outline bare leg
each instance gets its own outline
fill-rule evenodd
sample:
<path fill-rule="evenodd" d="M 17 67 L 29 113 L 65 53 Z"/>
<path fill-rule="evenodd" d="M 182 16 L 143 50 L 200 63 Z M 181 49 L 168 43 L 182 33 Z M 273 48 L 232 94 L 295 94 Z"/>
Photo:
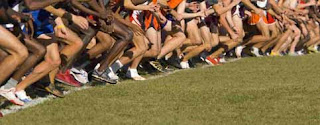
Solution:
<path fill-rule="evenodd" d="M 47 52 L 45 56 L 45 60 L 36 66 L 32 73 L 30 74 L 22 81 L 16 86 L 16 90 L 18 91 L 23 90 L 30 85 L 44 77 L 46 75 L 53 70 L 57 69 L 60 65 L 61 62 L 59 53 L 58 46 L 56 43 L 52 43 L 45 48 L 47 48 Z M 41 37 L 48 38 L 47 36 L 39 36 Z"/>
<path fill-rule="evenodd" d="M 6 51 L 10 54 L 1 62 L 0 63 L 0 83 L 2 83 L 17 67 L 18 66 L 23 63 L 23 62 L 28 56 L 28 52 L 26 47 L 12 34 L 4 28 L 1 25 L 0 27 L 0 46 Z M 11 65 L 8 65 L 9 64 Z"/>
<path fill-rule="evenodd" d="M 115 61 L 118 56 L 119 58 L 119 54 L 122 53 L 125 48 L 131 41 L 133 37 L 133 34 L 131 30 L 126 27 L 121 23 L 116 20 L 115 19 L 114 26 L 114 33 L 111 35 L 117 36 L 119 38 L 113 46 L 109 52 L 107 56 L 101 63 L 101 65 L 98 70 L 100 72 L 104 71 L 105 69 L 111 65 L 113 61 Z"/>
<path fill-rule="evenodd" d="M 45 54 L 46 53 L 46 49 L 40 44 L 37 41 L 33 40 L 26 39 L 24 40 L 25 42 L 27 47 L 32 53 L 29 54 L 29 56 L 16 72 L 13 74 L 12 78 L 15 80 L 19 81 L 25 73 L 37 64 L 37 62 L 41 60 Z"/>

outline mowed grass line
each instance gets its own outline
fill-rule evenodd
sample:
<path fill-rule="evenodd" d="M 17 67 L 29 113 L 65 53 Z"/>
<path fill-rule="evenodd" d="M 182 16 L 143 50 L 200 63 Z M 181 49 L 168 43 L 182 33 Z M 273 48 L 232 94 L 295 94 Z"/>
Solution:
<path fill-rule="evenodd" d="M 0 125 L 7 125 L 24 124 L 37 125 L 58 124 L 69 125 L 106 124 L 319 124 L 320 120 L 320 83 L 319 85 L 320 58 L 319 54 L 296 57 L 278 57 L 256 58 L 247 58 L 220 66 L 205 68 L 200 68 L 182 71 L 162 78 L 138 82 L 132 81 L 125 81 L 118 85 L 111 85 L 91 88 L 86 90 L 74 92 L 70 94 L 64 99 L 55 99 L 13 114 L 10 114 L 0 119 Z"/>

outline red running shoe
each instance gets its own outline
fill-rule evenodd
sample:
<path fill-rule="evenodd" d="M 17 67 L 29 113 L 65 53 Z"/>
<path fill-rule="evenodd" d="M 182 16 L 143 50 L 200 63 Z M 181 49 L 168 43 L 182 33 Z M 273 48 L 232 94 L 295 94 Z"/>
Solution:
<path fill-rule="evenodd" d="M 220 61 L 220 58 L 212 58 L 208 56 L 209 57 L 206 57 L 205 61 L 209 64 L 214 66 L 215 65 L 219 65 Z"/>
<path fill-rule="evenodd" d="M 65 84 L 68 85 L 76 87 L 81 87 L 82 84 L 75 80 L 74 78 L 70 73 L 70 69 L 68 69 L 64 72 L 61 72 L 61 71 L 57 74 L 55 80 L 57 80 L 57 81 Z"/>

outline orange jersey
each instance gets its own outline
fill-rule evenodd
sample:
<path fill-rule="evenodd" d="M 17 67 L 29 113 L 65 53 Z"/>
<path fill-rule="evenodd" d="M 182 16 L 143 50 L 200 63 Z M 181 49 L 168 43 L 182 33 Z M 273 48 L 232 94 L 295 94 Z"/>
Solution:
<path fill-rule="evenodd" d="M 149 11 L 145 11 L 145 17 L 144 22 L 145 30 L 146 30 L 152 27 L 156 30 L 160 30 L 160 22 L 158 22 L 155 16 Z M 152 0 L 152 3 L 157 4 L 157 0 Z"/>
<path fill-rule="evenodd" d="M 182 1 L 183 0 L 169 0 L 168 2 L 168 6 L 172 9 L 176 8 Z"/>

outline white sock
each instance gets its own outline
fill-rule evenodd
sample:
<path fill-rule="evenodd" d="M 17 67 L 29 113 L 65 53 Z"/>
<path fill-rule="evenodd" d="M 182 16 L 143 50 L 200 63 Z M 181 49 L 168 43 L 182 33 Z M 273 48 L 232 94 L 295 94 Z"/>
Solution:
<path fill-rule="evenodd" d="M 111 68 L 114 73 L 118 71 L 119 69 L 123 67 L 123 64 L 118 60 L 113 64 L 112 63 Z"/>
<path fill-rule="evenodd" d="M 9 89 L 15 87 L 17 85 L 18 81 L 12 78 L 10 78 L 5 85 L 2 86 L 6 89 Z"/>
<path fill-rule="evenodd" d="M 132 68 L 129 69 L 131 77 L 135 77 L 138 76 L 138 72 L 137 69 L 130 69 Z"/>

